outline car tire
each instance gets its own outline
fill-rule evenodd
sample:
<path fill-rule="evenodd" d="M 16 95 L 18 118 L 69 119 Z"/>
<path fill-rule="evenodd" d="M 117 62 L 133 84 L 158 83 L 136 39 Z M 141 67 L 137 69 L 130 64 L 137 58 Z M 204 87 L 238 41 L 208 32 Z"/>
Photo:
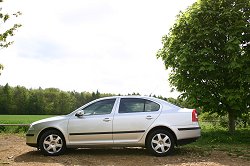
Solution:
<path fill-rule="evenodd" d="M 150 133 L 149 134 L 146 141 L 146 147 L 152 155 L 159 156 L 159 157 L 168 155 L 172 154 L 174 149 L 174 144 L 175 146 L 173 135 L 169 132 L 165 130 L 159 129 L 161 130 L 156 130 Z"/>
<path fill-rule="evenodd" d="M 49 131 L 44 132 L 41 137 L 39 141 L 39 147 L 41 151 L 44 155 L 51 156 L 56 156 L 64 153 L 66 149 L 66 143 L 63 135 L 59 131 L 55 130 L 47 130 Z"/>

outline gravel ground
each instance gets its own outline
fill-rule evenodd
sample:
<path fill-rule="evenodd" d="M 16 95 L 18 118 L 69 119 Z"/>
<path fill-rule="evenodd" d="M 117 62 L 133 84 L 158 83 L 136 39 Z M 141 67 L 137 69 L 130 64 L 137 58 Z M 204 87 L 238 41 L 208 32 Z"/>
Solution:
<path fill-rule="evenodd" d="M 228 156 L 226 152 L 219 151 L 205 152 L 198 149 L 192 150 L 189 148 L 177 148 L 174 154 L 170 156 L 162 157 L 156 157 L 149 155 L 147 151 L 141 148 L 99 149 L 85 149 L 69 150 L 66 154 L 59 156 L 54 157 L 44 156 L 38 151 L 34 148 L 30 147 L 25 144 L 25 138 L 22 136 L 14 134 L 0 134 L 0 165 L 17 165 L 39 166 L 50 165 L 52 166 L 63 165 L 120 165 L 128 166 L 135 165 L 154 165 L 177 166 L 217 166 L 228 165 L 237 166 L 241 165 L 243 166 L 250 165 L 250 161 L 236 157 Z"/>

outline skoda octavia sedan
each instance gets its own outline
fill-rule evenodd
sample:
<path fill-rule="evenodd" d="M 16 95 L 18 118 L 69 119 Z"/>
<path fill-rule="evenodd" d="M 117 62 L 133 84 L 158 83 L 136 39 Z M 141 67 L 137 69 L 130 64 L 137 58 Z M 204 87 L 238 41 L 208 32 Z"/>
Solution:
<path fill-rule="evenodd" d="M 191 143 L 200 137 L 200 129 L 196 110 L 192 109 L 181 108 L 162 100 L 153 97 L 131 96 L 115 96 L 113 97 L 108 97 L 95 100 L 79 108 L 67 115 L 49 118 L 37 121 L 31 124 L 26 136 L 26 144 L 33 147 L 37 147 L 43 154 L 53 156 L 62 154 L 67 148 L 96 147 L 146 147 L 154 156 L 164 156 L 172 153 L 175 146 Z"/>

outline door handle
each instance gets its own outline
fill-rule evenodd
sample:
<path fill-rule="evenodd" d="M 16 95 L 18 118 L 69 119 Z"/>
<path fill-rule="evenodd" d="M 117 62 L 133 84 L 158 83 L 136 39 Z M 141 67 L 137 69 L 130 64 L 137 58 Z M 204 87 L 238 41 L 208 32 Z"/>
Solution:
<path fill-rule="evenodd" d="M 146 116 L 146 119 L 149 120 L 153 119 L 153 117 L 149 115 L 150 116 Z"/>
<path fill-rule="evenodd" d="M 112 120 L 109 118 L 104 118 L 103 120 L 104 122 L 108 122 Z"/>

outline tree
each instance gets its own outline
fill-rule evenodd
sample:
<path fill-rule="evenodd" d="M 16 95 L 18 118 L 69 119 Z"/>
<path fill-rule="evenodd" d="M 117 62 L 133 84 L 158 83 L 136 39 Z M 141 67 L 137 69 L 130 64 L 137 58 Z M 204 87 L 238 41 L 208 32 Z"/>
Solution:
<path fill-rule="evenodd" d="M 3 24 L 10 19 L 10 15 L 5 13 L 1 13 L 2 9 L 0 6 L 0 25 L 1 29 L 0 34 L 0 49 L 2 48 L 6 48 L 13 43 L 13 41 L 9 41 L 7 37 L 14 36 L 14 32 L 20 27 L 22 26 L 19 24 L 15 24 L 11 27 L 9 28 L 5 28 L 4 30 L 3 25 Z M 17 12 L 17 13 L 12 14 L 13 16 L 17 17 L 22 14 L 20 13 L 22 12 Z M 0 73 L 1 75 L 1 70 L 3 70 L 3 66 L 4 65 L 0 64 Z M 0 3 L 4 1 L 0 0 Z"/>
<path fill-rule="evenodd" d="M 13 109 L 11 113 L 14 114 L 25 114 L 27 111 L 28 96 L 29 98 L 28 90 L 24 87 L 18 86 L 14 88 L 11 88 L 13 92 L 13 97 L 12 97 L 13 102 L 12 103 Z"/>
<path fill-rule="evenodd" d="M 46 108 L 49 104 L 50 103 L 46 103 L 44 93 L 44 91 L 40 89 L 36 89 L 38 90 L 30 90 L 30 94 L 27 105 L 27 109 L 25 113 L 21 113 L 23 114 L 38 115 L 48 114 L 52 114 L 47 112 L 46 113 L 45 106 Z"/>
<path fill-rule="evenodd" d="M 245 112 L 249 112 L 250 100 L 250 0 L 199 0 L 192 5 L 184 12 L 179 14 L 176 22 L 170 30 L 168 35 L 163 36 L 162 40 L 163 46 L 157 53 L 157 57 L 163 59 L 166 69 L 171 69 L 171 73 L 169 77 L 170 82 L 178 91 L 182 92 L 181 97 L 193 102 L 195 107 L 202 107 L 204 111 L 215 112 L 221 115 L 228 114 L 229 124 L 229 131 L 232 132 L 235 130 L 235 121 L 236 117 L 240 116 Z"/>
<path fill-rule="evenodd" d="M 0 101 L 0 113 L 3 114 L 7 114 L 13 110 L 13 108 L 12 110 L 13 104 L 12 89 L 7 83 L 3 88 L 1 88 L 0 94 L 1 92 Z"/>

